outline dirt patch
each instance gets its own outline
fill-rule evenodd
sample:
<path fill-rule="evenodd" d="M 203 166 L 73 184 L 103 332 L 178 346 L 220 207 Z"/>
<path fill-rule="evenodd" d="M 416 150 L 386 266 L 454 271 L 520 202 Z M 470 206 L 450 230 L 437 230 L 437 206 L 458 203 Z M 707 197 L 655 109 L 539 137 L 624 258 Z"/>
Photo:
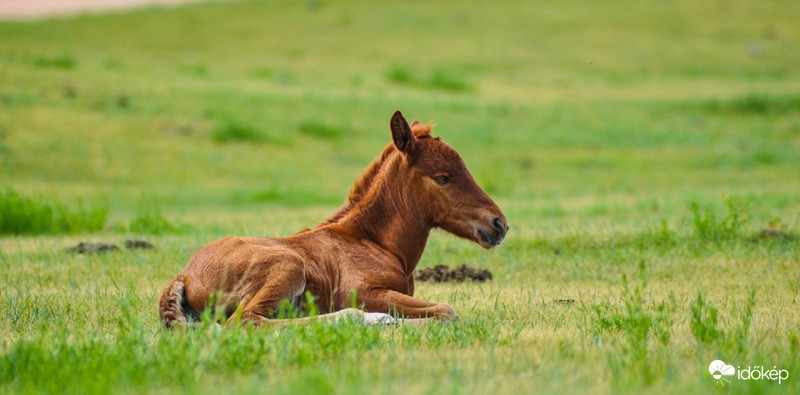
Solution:
<path fill-rule="evenodd" d="M 471 281 L 484 282 L 492 279 L 492 273 L 487 269 L 482 269 L 470 267 L 466 264 L 462 264 L 454 268 L 450 268 L 442 264 L 441 264 L 415 271 L 415 278 L 417 281 L 438 282 L 456 282 Z"/>
<path fill-rule="evenodd" d="M 80 242 L 76 246 L 68 248 L 67 251 L 80 254 L 102 253 L 105 252 L 116 251 L 120 249 L 119 247 L 113 244 L 101 243 Z M 135 249 L 155 249 L 154 245 L 144 240 L 125 240 L 125 248 L 130 250 Z"/>
<path fill-rule="evenodd" d="M 120 250 L 117 246 L 112 244 L 80 242 L 77 246 L 68 248 L 68 251 L 80 254 L 99 253 Z"/>
<path fill-rule="evenodd" d="M 61 0 L 2 0 L 0 8 L 0 19 L 27 19 L 48 17 L 58 15 L 64 15 L 86 13 L 94 13 L 114 11 L 119 11 L 157 4 L 172 6 L 198 0 L 71 0 L 67 1 Z"/>
<path fill-rule="evenodd" d="M 154 245 L 144 240 L 126 240 L 125 243 L 125 247 L 128 249 L 155 249 Z"/>
<path fill-rule="evenodd" d="M 793 241 L 797 240 L 797 236 L 795 234 L 788 232 L 775 228 L 770 227 L 762 230 L 755 234 L 755 238 L 759 240 L 772 240 Z"/>

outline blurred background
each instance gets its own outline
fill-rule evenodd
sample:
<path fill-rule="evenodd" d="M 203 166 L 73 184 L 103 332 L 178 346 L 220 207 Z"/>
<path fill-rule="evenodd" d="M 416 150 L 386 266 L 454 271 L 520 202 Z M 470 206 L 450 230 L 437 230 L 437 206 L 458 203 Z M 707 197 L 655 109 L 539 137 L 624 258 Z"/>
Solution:
<path fill-rule="evenodd" d="M 106 212 L 100 230 L 133 230 L 131 222 L 150 210 L 182 223 L 258 232 L 273 230 L 253 219 L 283 213 L 309 226 L 342 203 L 353 181 L 389 140 L 388 119 L 397 108 L 409 118 L 436 125 L 435 132 L 460 151 L 479 183 L 522 223 L 598 218 L 611 224 L 680 216 L 695 201 L 721 205 L 730 196 L 761 203 L 761 217 L 796 221 L 800 186 L 800 26 L 800 3 L 793 1 L 567 1 L 547 3 L 525 1 L 403 2 L 345 1 L 194 1 L 183 4 L 148 4 L 132 9 L 130 1 L 24 2 L 0 1 L 0 181 L 7 197 Z M 49 8 L 44 14 L 19 11 L 19 6 Z M 293 221 L 281 233 L 298 230 Z M 65 14 L 67 5 L 79 14 Z"/>
<path fill-rule="evenodd" d="M 798 393 L 800 265 L 800 0 L 686 0 L 438 1 L 193 1 L 177 4 L 0 0 L 0 285 L 0 392 L 97 393 L 124 392 L 273 393 L 702 393 L 718 388 L 708 373 L 709 361 L 788 369 L 792 376 L 781 385 L 765 380 L 729 383 L 731 392 Z M 490 251 L 436 231 L 418 267 L 468 265 L 493 272 L 490 283 L 416 284 L 415 297 L 452 305 L 463 319 L 444 325 L 381 327 L 326 325 L 271 331 L 236 328 L 164 333 L 154 310 L 162 288 L 202 245 L 225 235 L 287 235 L 320 222 L 342 204 L 353 182 L 390 141 L 389 118 L 399 108 L 408 119 L 436 125 L 434 132 L 459 151 L 479 184 L 497 201 L 512 226 L 504 245 Z M 98 243 L 83 254 L 79 242 Z M 131 248 L 138 240 L 156 248 Z"/>

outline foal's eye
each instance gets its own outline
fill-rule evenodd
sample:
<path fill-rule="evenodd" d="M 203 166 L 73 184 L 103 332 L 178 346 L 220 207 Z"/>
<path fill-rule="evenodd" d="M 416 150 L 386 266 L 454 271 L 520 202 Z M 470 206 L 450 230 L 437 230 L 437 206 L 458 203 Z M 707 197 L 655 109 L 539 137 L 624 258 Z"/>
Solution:
<path fill-rule="evenodd" d="M 448 184 L 451 181 L 449 177 L 445 175 L 438 175 L 433 177 L 434 180 L 437 184 L 442 185 Z"/>

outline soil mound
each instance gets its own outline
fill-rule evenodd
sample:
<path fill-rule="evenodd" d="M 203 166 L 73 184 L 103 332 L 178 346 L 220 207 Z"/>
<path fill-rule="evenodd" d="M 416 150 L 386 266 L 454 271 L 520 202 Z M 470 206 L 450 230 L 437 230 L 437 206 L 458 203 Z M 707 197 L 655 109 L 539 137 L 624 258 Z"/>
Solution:
<path fill-rule="evenodd" d="M 125 247 L 128 249 L 155 249 L 154 245 L 144 240 L 126 240 L 125 243 Z"/>
<path fill-rule="evenodd" d="M 68 248 L 68 251 L 80 254 L 96 253 L 112 251 L 115 251 L 119 249 L 116 245 L 111 244 L 99 243 L 95 243 L 81 242 L 74 247 Z"/>
<path fill-rule="evenodd" d="M 415 280 L 441 283 L 439 282 L 456 282 L 471 281 L 484 282 L 492 279 L 492 273 L 487 269 L 483 269 L 470 267 L 466 264 L 462 264 L 454 268 L 450 268 L 442 264 L 441 264 L 415 271 Z"/>
<path fill-rule="evenodd" d="M 67 248 L 67 251 L 80 254 L 100 253 L 119 250 L 119 247 L 113 244 L 101 243 L 80 242 L 74 247 Z M 155 249 L 154 245 L 144 240 L 125 240 L 125 248 L 130 250 L 137 249 Z"/>
<path fill-rule="evenodd" d="M 793 241 L 797 240 L 797 236 L 795 234 L 788 232 L 775 228 L 766 228 L 755 234 L 755 238 L 761 240 L 771 240 Z"/>

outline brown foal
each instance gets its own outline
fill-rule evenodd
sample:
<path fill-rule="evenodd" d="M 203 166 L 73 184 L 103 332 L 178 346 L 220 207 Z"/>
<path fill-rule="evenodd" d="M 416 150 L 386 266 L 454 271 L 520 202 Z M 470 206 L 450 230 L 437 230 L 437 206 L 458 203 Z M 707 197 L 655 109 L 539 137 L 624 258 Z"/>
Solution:
<path fill-rule="evenodd" d="M 390 323 L 400 316 L 407 322 L 422 322 L 428 319 L 447 319 L 454 316 L 454 310 L 448 304 L 427 302 L 414 297 L 414 271 L 424 251 L 431 229 L 440 228 L 459 237 L 471 240 L 488 249 L 501 244 L 508 229 L 507 220 L 497 205 L 476 183 L 457 152 L 437 137 L 431 137 L 431 125 L 409 124 L 398 110 L 390 121 L 392 141 L 354 185 L 344 206 L 328 219 L 315 227 L 286 238 L 226 237 L 207 244 L 194 255 L 180 274 L 172 280 L 163 292 L 159 304 L 160 319 L 168 329 L 199 319 L 199 313 L 208 308 L 224 313 L 229 322 L 238 318 L 259 325 L 289 325 L 319 318 L 333 320 L 348 316 L 370 323 Z M 312 294 L 321 315 L 291 320 L 273 318 L 281 301 L 286 300 L 300 308 L 307 292 Z M 361 309 L 351 308 L 354 300 Z"/>

